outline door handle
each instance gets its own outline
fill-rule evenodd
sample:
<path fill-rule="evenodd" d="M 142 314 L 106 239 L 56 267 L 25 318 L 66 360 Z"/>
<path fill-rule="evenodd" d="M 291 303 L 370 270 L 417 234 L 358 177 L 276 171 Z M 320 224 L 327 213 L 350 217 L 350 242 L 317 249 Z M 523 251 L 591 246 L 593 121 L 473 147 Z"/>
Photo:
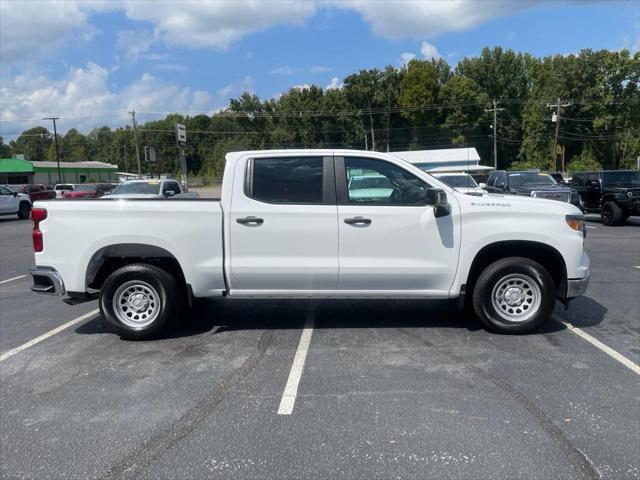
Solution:
<path fill-rule="evenodd" d="M 372 223 L 371 219 L 366 218 L 358 216 L 357 217 L 347 218 L 343 219 L 345 223 L 351 225 L 369 225 Z"/>
<path fill-rule="evenodd" d="M 264 219 L 253 216 L 247 216 L 249 217 L 239 218 L 236 219 L 237 223 L 244 225 L 253 226 L 251 225 L 256 226 L 260 225 L 264 223 Z"/>

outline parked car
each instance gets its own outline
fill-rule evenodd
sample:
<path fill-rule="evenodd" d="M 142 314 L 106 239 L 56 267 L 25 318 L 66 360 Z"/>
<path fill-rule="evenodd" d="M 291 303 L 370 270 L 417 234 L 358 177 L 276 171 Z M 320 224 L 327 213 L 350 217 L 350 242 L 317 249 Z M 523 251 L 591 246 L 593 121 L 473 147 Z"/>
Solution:
<path fill-rule="evenodd" d="M 134 180 L 122 182 L 109 194 L 104 196 L 104 198 L 170 198 L 174 197 L 179 198 L 197 198 L 199 194 L 195 193 L 184 192 L 178 181 L 169 179 L 162 179 L 160 180 Z"/>
<path fill-rule="evenodd" d="M 583 202 L 583 210 L 587 212 L 597 212 L 601 214 L 602 224 L 609 226 L 622 224 L 630 216 L 640 216 L 640 172 L 628 170 L 629 171 L 602 171 L 580 172 L 574 173 L 570 185 L 577 190 Z"/>
<path fill-rule="evenodd" d="M 75 303 L 98 296 L 103 316 L 123 338 L 140 339 L 156 336 L 173 320 L 182 317 L 181 309 L 194 297 L 363 297 L 442 299 L 458 299 L 459 306 L 468 305 L 489 328 L 506 333 L 532 332 L 550 317 L 557 297 L 564 302 L 585 292 L 589 277 L 589 259 L 584 250 L 584 224 L 581 211 L 568 203 L 513 196 L 477 197 L 463 194 L 392 154 L 369 151 L 311 149 L 228 153 L 226 159 L 221 200 L 205 199 L 195 201 L 128 199 L 111 202 L 102 199 L 79 202 L 41 202 L 33 212 L 33 236 L 36 267 L 31 270 L 34 292 L 72 296 Z M 365 174 L 384 176 L 394 189 L 382 196 L 378 188 L 369 198 L 362 195 L 351 196 L 352 179 Z"/>
<path fill-rule="evenodd" d="M 56 184 L 54 188 L 56 194 L 56 198 L 63 198 L 64 193 L 69 191 L 73 191 L 76 185 L 72 184 Z"/>
<path fill-rule="evenodd" d="M 576 191 L 569 187 L 558 184 L 555 179 L 548 174 L 538 170 L 518 171 L 511 171 L 497 170 L 490 173 L 486 186 L 480 185 L 486 189 L 489 193 L 500 193 L 533 197 L 554 200 L 572 204 L 580 208 L 580 200 Z"/>
<path fill-rule="evenodd" d="M 91 198 L 99 198 L 110 193 L 112 188 L 110 184 L 81 184 L 75 186 L 74 190 L 68 191 L 63 192 L 63 198 L 68 199 Z"/>
<path fill-rule="evenodd" d="M 11 190 L 28 195 L 32 204 L 34 201 L 41 200 L 52 199 L 56 197 L 55 192 L 52 190 L 47 189 L 47 186 L 42 184 L 25 184 L 23 185 L 10 185 L 8 186 Z"/>
<path fill-rule="evenodd" d="M 466 173 L 439 173 L 441 174 L 434 173 L 433 176 L 453 188 L 462 193 L 477 195 L 481 195 L 487 193 L 487 191 L 479 186 L 473 178 L 472 176 Z"/>
<path fill-rule="evenodd" d="M 378 201 L 389 197 L 394 189 L 394 186 L 389 179 L 385 176 L 377 174 L 372 174 L 368 175 L 355 175 L 349 178 L 348 186 L 349 196 L 351 200 L 364 199 Z"/>
<path fill-rule="evenodd" d="M 17 214 L 19 219 L 28 219 L 31 211 L 31 203 L 29 195 L 12 190 L 6 186 L 0 185 L 0 215 L 4 215 Z"/>

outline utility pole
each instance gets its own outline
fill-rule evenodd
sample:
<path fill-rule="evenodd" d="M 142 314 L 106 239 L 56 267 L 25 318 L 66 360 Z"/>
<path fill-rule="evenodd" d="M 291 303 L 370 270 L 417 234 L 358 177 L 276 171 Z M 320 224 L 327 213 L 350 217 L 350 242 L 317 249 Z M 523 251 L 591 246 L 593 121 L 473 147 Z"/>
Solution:
<path fill-rule="evenodd" d="M 129 173 L 128 172 L 129 168 L 128 163 L 127 150 L 127 146 L 126 141 L 125 139 L 124 148 L 124 154 L 125 172 Z"/>
<path fill-rule="evenodd" d="M 493 145 L 494 167 L 497 171 L 498 168 L 497 153 L 497 112 L 505 110 L 504 108 L 496 108 L 499 102 L 495 99 L 493 99 L 493 108 L 483 110 L 486 112 L 493 112 Z"/>
<path fill-rule="evenodd" d="M 56 156 L 58 175 L 58 183 L 62 182 L 60 162 L 59 149 L 57 136 L 56 121 L 60 118 L 58 117 L 45 117 L 44 120 L 52 120 L 53 124 L 54 134 L 54 140 L 55 144 Z"/>
<path fill-rule="evenodd" d="M 138 172 L 138 177 L 140 180 L 141 176 L 141 166 L 139 150 L 138 142 L 137 137 L 137 126 L 135 116 L 135 110 L 133 110 L 129 112 L 132 116 L 132 122 L 134 135 L 134 139 L 136 151 L 137 166 Z"/>
<path fill-rule="evenodd" d="M 559 97 L 556 104 L 547 104 L 547 108 L 554 108 L 557 110 L 552 113 L 552 122 L 555 122 L 556 124 L 555 134 L 553 148 L 553 165 L 554 169 L 557 169 L 557 147 L 559 135 L 559 130 L 561 115 L 561 108 L 572 104 L 569 102 L 563 104 L 561 99 Z M 560 171 L 564 172 L 564 160 Z"/>

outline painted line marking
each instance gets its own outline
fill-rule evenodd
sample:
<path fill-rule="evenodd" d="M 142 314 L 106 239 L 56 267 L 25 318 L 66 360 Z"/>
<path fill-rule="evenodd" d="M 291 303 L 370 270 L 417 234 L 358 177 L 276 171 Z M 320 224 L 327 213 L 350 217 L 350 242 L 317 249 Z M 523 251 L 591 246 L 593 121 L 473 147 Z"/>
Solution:
<path fill-rule="evenodd" d="M 1 362 L 45 340 L 82 321 L 96 315 L 99 311 L 99 309 L 95 309 L 87 313 L 55 328 L 23 344 L 0 355 L 0 362 Z"/>
<path fill-rule="evenodd" d="M 587 225 L 585 225 L 586 228 L 593 229 L 597 229 L 598 227 Z"/>
<path fill-rule="evenodd" d="M 19 276 L 14 277 L 1 281 L 0 280 L 0 284 L 4 284 L 12 281 L 27 277 L 27 275 L 21 275 Z"/>
<path fill-rule="evenodd" d="M 290 372 L 281 400 L 277 414 L 280 415 L 291 415 L 297 395 L 298 388 L 309 348 L 314 326 L 314 314 L 310 314 L 307 319 L 304 326 Z"/>
<path fill-rule="evenodd" d="M 638 375 L 640 375 L 640 366 L 618 352 L 598 340 L 581 329 L 561 319 L 561 318 L 554 314 L 552 318 L 561 323 L 571 331 L 596 347 L 631 370 Z"/>
<path fill-rule="evenodd" d="M 640 265 L 638 266 L 634 266 L 634 268 L 639 269 L 640 269 Z"/>

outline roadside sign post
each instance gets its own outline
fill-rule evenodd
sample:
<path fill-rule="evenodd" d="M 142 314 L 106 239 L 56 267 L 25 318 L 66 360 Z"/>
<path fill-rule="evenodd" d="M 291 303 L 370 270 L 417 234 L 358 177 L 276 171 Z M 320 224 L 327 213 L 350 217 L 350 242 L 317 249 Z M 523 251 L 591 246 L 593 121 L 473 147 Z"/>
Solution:
<path fill-rule="evenodd" d="M 144 150 L 145 160 L 149 166 L 150 169 L 153 177 L 153 166 L 157 161 L 156 149 L 155 146 L 151 145 L 145 145 Z"/>
<path fill-rule="evenodd" d="M 184 147 L 186 146 L 186 127 L 181 124 L 175 124 L 176 136 L 176 140 L 179 152 L 179 157 L 181 177 L 181 182 L 186 192 L 188 188 L 187 185 L 187 172 L 186 159 L 184 151 Z"/>

